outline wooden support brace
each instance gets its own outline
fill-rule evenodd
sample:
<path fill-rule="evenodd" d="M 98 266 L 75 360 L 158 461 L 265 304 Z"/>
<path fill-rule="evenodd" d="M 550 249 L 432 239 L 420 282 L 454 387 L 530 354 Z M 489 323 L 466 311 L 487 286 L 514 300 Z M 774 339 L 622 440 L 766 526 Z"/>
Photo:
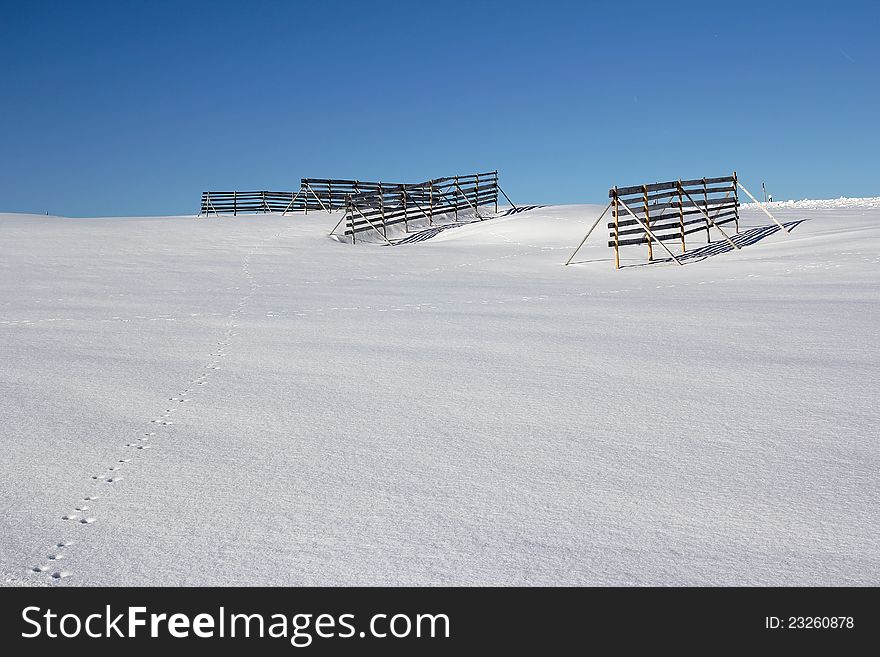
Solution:
<path fill-rule="evenodd" d="M 286 216 L 286 214 L 290 209 L 293 205 L 296 200 L 299 196 L 302 190 L 300 190 L 293 196 L 290 202 L 282 214 L 282 216 Z"/>
<path fill-rule="evenodd" d="M 519 209 L 509 198 L 500 186 L 501 185 L 496 185 L 498 190 L 510 204 L 514 209 L 515 210 L 519 210 Z"/>
<path fill-rule="evenodd" d="M 387 238 L 356 206 L 352 205 L 352 208 L 372 227 L 374 231 L 388 243 L 388 245 L 393 246 L 393 245 Z M 353 221 L 352 222 L 352 234 L 355 234 L 354 230 Z"/>
<path fill-rule="evenodd" d="M 738 180 L 736 185 L 745 192 L 759 207 L 766 215 L 784 231 L 790 235 L 790 230 L 777 220 L 764 206 L 764 205 L 755 198 Z"/>
<path fill-rule="evenodd" d="M 707 222 L 707 226 L 710 224 L 720 231 L 728 243 L 737 250 L 741 249 L 728 235 L 721 227 L 717 225 L 714 221 L 703 208 L 699 207 L 686 190 L 683 190 L 685 195 L 695 206 L 705 218 Z"/>
<path fill-rule="evenodd" d="M 658 239 L 642 221 L 636 215 L 622 199 L 617 198 L 617 200 L 632 217 L 646 232 L 650 237 L 659 243 L 662 248 L 669 254 L 678 265 L 682 266 L 684 265 L 680 261 L 664 243 Z"/>
<path fill-rule="evenodd" d="M 323 209 L 329 213 L 330 212 L 323 203 L 320 198 L 314 191 L 308 183 L 307 182 L 306 186 L 308 190 L 309 190 L 319 203 Z"/>
<path fill-rule="evenodd" d="M 592 225 L 583 239 L 575 250 L 564 264 L 565 266 L 569 265 L 571 261 L 586 242 L 590 235 L 605 215 L 613 202 L 609 202 L 596 220 Z"/>
<path fill-rule="evenodd" d="M 456 191 L 464 198 L 467 203 L 474 211 L 477 218 L 479 218 L 479 214 L 476 208 L 470 201 L 467 196 L 463 193 L 456 180 L 455 187 Z"/>
<path fill-rule="evenodd" d="M 334 227 L 329 234 L 333 235 L 342 223 L 344 221 L 349 217 L 350 209 L 350 195 L 346 195 L 345 198 L 344 212 L 343 216 L 340 220 Z"/>
<path fill-rule="evenodd" d="M 412 196 L 408 191 L 404 191 L 405 196 L 409 198 L 420 212 L 430 221 L 431 218 L 429 214 L 424 211 L 424 210 Z"/>

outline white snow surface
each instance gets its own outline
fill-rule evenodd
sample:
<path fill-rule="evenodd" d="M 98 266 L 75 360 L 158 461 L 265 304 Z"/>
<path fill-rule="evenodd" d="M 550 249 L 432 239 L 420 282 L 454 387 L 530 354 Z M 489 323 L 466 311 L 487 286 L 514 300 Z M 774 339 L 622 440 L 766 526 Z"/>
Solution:
<path fill-rule="evenodd" d="M 616 272 L 601 228 L 569 267 L 562 266 L 602 207 L 553 206 L 445 231 L 432 240 L 405 246 L 345 245 L 326 237 L 339 215 L 95 218 L 0 215 L 0 417 L 2 441 L 0 583 L 18 585 L 879 585 L 880 572 L 880 448 L 878 428 L 880 210 L 875 203 L 799 204 L 773 206 L 782 221 L 805 221 L 737 251 L 676 264 L 644 265 L 644 247 L 622 249 L 624 268 Z M 756 207 L 743 208 L 744 229 L 770 223 Z"/>
<path fill-rule="evenodd" d="M 772 210 L 785 208 L 808 209 L 864 208 L 869 209 L 880 209 L 880 197 L 841 197 L 834 199 L 812 199 L 777 201 L 764 204 Z M 758 208 L 756 203 L 743 204 L 743 208 Z"/>

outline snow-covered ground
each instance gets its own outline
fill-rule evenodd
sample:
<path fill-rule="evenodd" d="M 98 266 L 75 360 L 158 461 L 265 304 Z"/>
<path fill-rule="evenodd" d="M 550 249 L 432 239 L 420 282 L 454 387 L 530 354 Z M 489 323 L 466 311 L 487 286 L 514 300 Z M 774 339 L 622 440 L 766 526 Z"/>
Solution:
<path fill-rule="evenodd" d="M 772 210 L 784 208 L 809 209 L 831 209 L 846 208 L 869 209 L 880 209 L 880 197 L 855 198 L 847 197 L 840 197 L 835 199 L 825 199 L 815 200 L 811 199 L 797 200 L 776 201 L 766 204 Z M 743 205 L 747 208 L 753 208 L 758 207 L 755 203 Z"/>
<path fill-rule="evenodd" d="M 325 235 L 340 217 L 323 214 L 197 219 L 190 217 L 70 219 L 0 214 L 0 501 L 0 583 L 41 585 L 672 584 L 880 584 L 880 460 L 877 327 L 880 323 L 880 209 L 871 200 L 812 209 L 808 204 L 776 205 L 780 219 L 801 222 L 789 236 L 777 231 L 751 246 L 688 263 L 613 268 L 604 236 L 594 235 L 570 267 L 562 266 L 601 207 L 555 206 L 446 231 L 426 242 L 396 247 L 338 244 Z M 770 223 L 755 207 L 742 211 L 746 228 Z M 645 248 L 624 248 L 624 264 L 643 264 Z"/>

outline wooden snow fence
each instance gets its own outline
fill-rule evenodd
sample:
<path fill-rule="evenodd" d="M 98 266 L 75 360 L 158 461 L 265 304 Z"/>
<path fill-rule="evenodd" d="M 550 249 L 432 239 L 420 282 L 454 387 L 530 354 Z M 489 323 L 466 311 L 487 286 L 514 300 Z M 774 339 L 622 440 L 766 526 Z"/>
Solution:
<path fill-rule="evenodd" d="M 344 208 L 346 198 L 351 195 L 378 191 L 384 184 L 380 182 L 334 179 L 302 178 L 299 191 L 207 191 L 202 193 L 199 216 L 204 215 L 268 213 L 279 213 L 284 214 L 291 211 L 323 210 L 329 212 Z M 395 183 L 383 183 L 387 186 Z"/>
<path fill-rule="evenodd" d="M 609 203 L 592 225 L 578 246 L 564 264 L 568 266 L 610 209 L 612 219 L 607 225 L 609 232 L 608 246 L 614 248 L 615 268 L 620 269 L 620 247 L 642 245 L 647 246 L 647 260 L 654 260 L 655 245 L 661 247 L 677 265 L 683 264 L 666 243 L 680 242 L 681 254 L 686 253 L 688 235 L 705 231 L 707 243 L 711 241 L 710 229 L 717 229 L 734 250 L 741 248 L 722 226 L 734 223 L 733 234 L 739 233 L 739 190 L 743 191 L 785 234 L 791 231 L 777 220 L 741 183 L 734 171 L 731 176 L 672 181 L 625 187 L 614 187 L 609 190 Z"/>
<path fill-rule="evenodd" d="M 705 231 L 707 242 L 711 240 L 710 228 L 715 227 L 730 241 L 729 235 L 720 227 L 734 222 L 734 232 L 739 233 L 739 204 L 736 173 L 731 176 L 674 181 L 610 189 L 612 220 L 607 224 L 609 231 L 609 246 L 615 249 L 615 265 L 619 269 L 619 249 L 624 246 L 647 245 L 647 260 L 654 260 L 654 245 L 659 244 L 675 259 L 671 251 L 663 242 L 679 241 L 682 254 L 686 251 L 686 236 Z"/>
<path fill-rule="evenodd" d="M 452 213 L 454 221 L 458 221 L 460 211 L 478 220 L 485 218 L 480 211 L 481 206 L 493 205 L 497 214 L 499 192 L 507 198 L 498 185 L 498 171 L 441 178 L 414 184 L 394 184 L 384 183 L 377 189 L 347 196 L 344 219 L 339 223 L 344 225 L 344 235 L 355 243 L 359 233 L 373 232 L 388 243 L 388 227 L 400 224 L 408 231 L 410 221 L 420 220 L 421 224 L 434 225 L 435 218 Z"/>

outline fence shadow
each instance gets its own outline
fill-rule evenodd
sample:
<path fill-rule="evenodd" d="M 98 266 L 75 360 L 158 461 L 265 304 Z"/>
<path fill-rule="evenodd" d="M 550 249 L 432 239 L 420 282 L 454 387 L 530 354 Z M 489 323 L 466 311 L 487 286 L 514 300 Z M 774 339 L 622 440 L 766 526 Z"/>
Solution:
<path fill-rule="evenodd" d="M 732 251 L 735 249 L 726 240 L 722 239 L 710 243 L 696 249 L 676 256 L 683 263 L 697 262 Z M 782 230 L 775 224 L 757 227 L 731 236 L 732 241 L 741 248 L 753 245 Z M 641 267 L 673 262 L 671 257 L 654 259 L 652 262 L 627 265 L 623 267 Z M 782 224 L 791 232 L 805 220 L 797 220 Z"/>

